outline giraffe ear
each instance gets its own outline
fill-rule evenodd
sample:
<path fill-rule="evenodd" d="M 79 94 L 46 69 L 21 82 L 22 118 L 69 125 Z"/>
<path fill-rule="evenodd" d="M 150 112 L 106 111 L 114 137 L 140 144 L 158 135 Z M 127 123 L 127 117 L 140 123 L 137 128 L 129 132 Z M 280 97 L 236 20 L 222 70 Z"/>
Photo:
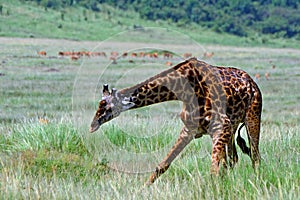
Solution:
<path fill-rule="evenodd" d="M 103 91 L 103 96 L 106 96 L 110 94 L 109 91 L 108 84 L 104 84 L 103 86 L 103 90 L 102 93 Z"/>

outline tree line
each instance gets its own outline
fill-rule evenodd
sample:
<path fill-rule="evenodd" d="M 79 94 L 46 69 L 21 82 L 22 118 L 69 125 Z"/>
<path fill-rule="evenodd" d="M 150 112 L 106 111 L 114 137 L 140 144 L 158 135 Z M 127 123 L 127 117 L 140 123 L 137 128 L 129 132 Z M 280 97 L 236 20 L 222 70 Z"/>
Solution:
<path fill-rule="evenodd" d="M 83 6 L 96 12 L 101 12 L 101 4 L 107 4 L 125 11 L 132 10 L 138 13 L 141 18 L 149 20 L 166 20 L 175 23 L 179 26 L 184 26 L 193 23 L 209 28 L 217 32 L 224 32 L 240 36 L 249 36 L 256 33 L 266 34 L 270 34 L 276 37 L 293 38 L 300 39 L 300 16 L 298 11 L 300 7 L 300 0 L 237 0 L 233 1 L 221 0 L 179 0 L 175 1 L 169 0 L 152 1 L 146 0 L 121 0 L 117 1 L 113 0 L 26 0 L 36 2 L 40 5 L 49 8 L 59 9 L 69 6 Z"/>

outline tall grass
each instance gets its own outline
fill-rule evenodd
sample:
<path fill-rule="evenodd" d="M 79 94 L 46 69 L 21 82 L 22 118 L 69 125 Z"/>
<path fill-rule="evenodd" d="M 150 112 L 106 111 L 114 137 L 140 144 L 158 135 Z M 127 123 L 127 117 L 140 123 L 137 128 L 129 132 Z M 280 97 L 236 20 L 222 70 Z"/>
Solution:
<path fill-rule="evenodd" d="M 52 199 L 61 198 L 93 198 L 100 199 L 151 198 L 204 199 L 297 199 L 299 195 L 300 176 L 299 161 L 299 128 L 289 129 L 288 134 L 279 140 L 269 139 L 265 136 L 272 134 L 271 126 L 265 126 L 261 142 L 262 164 L 259 170 L 255 173 L 251 166 L 251 162 L 248 157 L 239 153 L 239 162 L 233 170 L 225 171 L 223 176 L 213 177 L 209 174 L 211 144 L 209 136 L 193 141 L 183 153 L 173 164 L 170 169 L 153 185 L 149 187 L 143 186 L 149 174 L 130 174 L 110 170 L 104 162 L 94 159 L 92 154 L 87 149 L 72 124 L 66 123 L 46 124 L 42 125 L 37 123 L 25 122 L 11 129 L 9 134 L 1 135 L 1 184 L 2 198 L 48 198 Z M 110 138 L 118 143 L 119 139 Z M 130 143 L 140 142 L 131 140 Z"/>

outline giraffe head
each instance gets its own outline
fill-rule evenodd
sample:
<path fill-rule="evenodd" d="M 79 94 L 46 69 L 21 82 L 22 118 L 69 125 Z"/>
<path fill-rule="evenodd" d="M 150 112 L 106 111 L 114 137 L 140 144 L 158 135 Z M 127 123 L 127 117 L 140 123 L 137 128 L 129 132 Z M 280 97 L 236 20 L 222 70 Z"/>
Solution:
<path fill-rule="evenodd" d="M 130 98 L 122 96 L 114 87 L 111 92 L 109 92 L 108 85 L 106 84 L 104 85 L 103 86 L 103 93 L 102 98 L 99 102 L 99 105 L 92 122 L 89 130 L 91 133 L 96 131 L 103 124 L 118 116 L 122 112 L 131 108 L 136 105 L 130 100 Z"/>

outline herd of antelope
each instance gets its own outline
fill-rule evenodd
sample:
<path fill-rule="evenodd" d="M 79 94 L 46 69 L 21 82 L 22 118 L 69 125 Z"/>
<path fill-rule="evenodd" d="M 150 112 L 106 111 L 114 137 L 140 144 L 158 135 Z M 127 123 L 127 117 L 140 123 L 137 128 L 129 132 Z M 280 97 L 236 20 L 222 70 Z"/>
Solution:
<path fill-rule="evenodd" d="M 165 59 L 171 59 L 173 58 L 173 54 L 169 52 L 164 52 L 160 54 L 157 52 L 150 52 L 152 53 L 146 52 L 133 52 L 129 53 L 127 52 L 119 53 L 115 51 L 111 51 L 109 55 L 109 59 L 113 61 L 114 64 L 118 58 L 124 58 L 128 57 L 135 58 L 158 58 L 161 56 Z M 82 57 L 90 57 L 101 56 L 106 58 L 108 57 L 106 53 L 104 52 L 99 52 L 81 51 L 60 51 L 59 53 L 58 51 L 58 56 L 64 57 L 68 57 L 72 60 L 77 60 Z M 39 56 L 47 56 L 47 55 L 46 51 L 39 51 L 37 52 Z M 191 53 L 186 53 L 182 56 L 186 59 L 193 56 Z M 170 66 L 170 62 L 166 62 L 169 64 Z"/>
<path fill-rule="evenodd" d="M 57 53 L 59 54 L 57 55 L 62 56 L 69 56 L 71 60 L 77 60 L 81 57 L 85 56 L 86 57 L 93 57 L 100 56 L 107 57 L 105 52 L 98 52 L 82 51 L 75 52 L 73 51 L 71 52 L 67 51 L 63 52 L 61 51 Z"/>
<path fill-rule="evenodd" d="M 261 77 L 261 74 L 260 73 L 256 73 L 254 76 L 254 79 L 257 81 L 259 81 Z M 269 80 L 269 75 L 270 77 L 269 72 L 266 72 L 265 75 L 264 75 L 266 80 Z"/>
<path fill-rule="evenodd" d="M 116 64 L 116 60 L 119 58 L 124 58 L 128 57 L 135 58 L 157 58 L 161 57 L 164 59 L 172 59 L 174 55 L 173 53 L 169 52 L 161 52 L 163 53 L 155 52 L 150 52 L 152 53 L 146 52 L 130 52 L 132 53 L 126 52 L 120 53 L 113 51 L 109 53 L 109 59 L 111 60 L 113 64 Z M 58 51 L 58 56 L 65 57 L 69 57 L 70 59 L 75 61 L 82 57 L 90 57 L 101 56 L 106 58 L 108 57 L 106 53 L 104 52 L 100 52 L 80 51 L 60 51 L 59 53 Z M 205 52 L 203 55 L 204 58 L 211 58 L 214 54 L 214 52 Z M 193 56 L 193 54 L 191 53 L 185 53 L 181 56 L 185 59 L 187 59 Z M 37 52 L 39 56 L 47 56 L 47 55 L 46 51 L 39 51 Z M 165 64 L 168 66 L 172 66 L 173 64 L 172 62 L 168 61 Z M 128 60 L 131 61 L 133 60 Z"/>
<path fill-rule="evenodd" d="M 257 82 L 258 81 L 261 79 L 261 74 L 260 73 L 256 73 L 254 76 L 254 78 Z M 266 72 L 265 72 L 264 76 L 266 80 L 269 80 L 270 74 L 268 71 Z M 271 65 L 271 69 L 274 70 L 276 68 L 275 63 L 274 65 L 272 61 L 269 61 L 269 62 Z"/>
<path fill-rule="evenodd" d="M 111 51 L 109 55 L 109 60 L 111 60 L 112 64 L 116 64 L 118 58 L 132 58 L 128 61 L 131 63 L 135 62 L 131 59 L 136 58 L 153 58 L 155 59 L 160 57 L 164 59 L 172 59 L 174 55 L 173 53 L 169 52 L 161 52 L 163 53 L 154 52 L 148 53 L 150 52 L 126 52 L 120 53 L 115 51 Z M 81 58 L 82 57 L 102 57 L 106 58 L 108 57 L 106 53 L 104 52 L 79 51 L 78 51 L 59 51 L 57 56 L 64 57 L 69 57 L 71 61 L 72 60 L 75 61 Z M 204 52 L 203 57 L 204 58 L 210 58 L 214 56 L 214 52 Z M 191 53 L 185 53 L 181 55 L 184 59 L 188 59 L 194 55 Z M 255 80 L 258 81 L 262 78 L 260 73 L 255 73 L 254 76 Z M 37 52 L 39 56 L 47 56 L 47 52 L 45 51 L 39 51 Z M 170 61 L 166 61 L 165 64 L 167 66 L 171 66 L 174 64 Z M 268 80 L 270 75 L 268 71 L 264 75 L 265 79 Z M 275 65 L 273 64 L 271 69 L 275 69 Z"/>

